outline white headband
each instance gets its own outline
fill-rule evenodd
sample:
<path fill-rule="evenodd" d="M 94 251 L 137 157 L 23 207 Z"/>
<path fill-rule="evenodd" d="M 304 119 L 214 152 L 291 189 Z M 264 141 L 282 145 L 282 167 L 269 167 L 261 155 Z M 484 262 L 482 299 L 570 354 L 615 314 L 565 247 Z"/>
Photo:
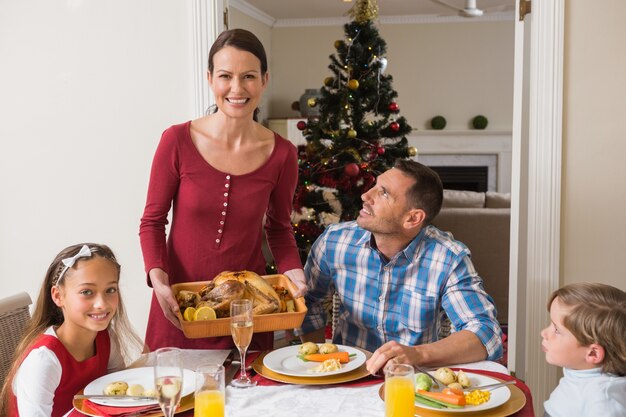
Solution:
<path fill-rule="evenodd" d="M 73 266 L 79 258 L 84 258 L 91 257 L 92 251 L 87 245 L 83 245 L 78 253 L 71 257 L 63 259 L 62 262 L 65 266 L 55 283 L 54 286 L 58 286 L 59 283 L 65 274 L 67 270 Z M 92 250 L 97 252 L 97 249 Z"/>

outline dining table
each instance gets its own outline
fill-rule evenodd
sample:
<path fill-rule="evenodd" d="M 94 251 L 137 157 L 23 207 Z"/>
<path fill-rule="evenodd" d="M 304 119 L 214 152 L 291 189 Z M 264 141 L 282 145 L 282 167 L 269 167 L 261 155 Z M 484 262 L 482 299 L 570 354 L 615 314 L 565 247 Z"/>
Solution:
<path fill-rule="evenodd" d="M 260 370 L 263 374 L 262 359 L 265 352 L 250 352 L 245 359 L 252 378 L 258 385 L 250 388 L 237 388 L 227 385 L 225 413 L 226 417 L 291 417 L 299 416 L 316 417 L 380 417 L 385 415 L 385 405 L 381 395 L 384 378 L 364 374 L 359 379 L 338 383 L 321 384 L 317 380 L 313 386 L 306 383 L 286 383 L 255 371 Z M 519 409 L 512 413 L 510 409 L 498 415 L 497 408 L 485 415 L 491 416 L 534 417 L 530 390 L 523 382 L 511 376 L 507 368 L 501 364 L 489 360 L 470 363 L 452 365 L 451 369 L 460 369 L 485 375 L 503 381 L 515 380 L 514 388 L 521 392 L 517 398 Z M 225 364 L 226 374 L 232 376 L 238 366 L 237 357 L 232 362 L 233 350 L 199 350 L 183 349 L 183 367 L 192 370 L 203 364 Z M 148 367 L 154 365 L 154 352 L 144 355 L 130 367 Z M 194 417 L 192 398 L 187 400 L 186 405 L 176 416 L 181 417 Z M 98 415 L 93 413 L 85 414 L 75 409 L 67 415 L 73 417 L 83 417 L 87 415 Z M 439 415 L 446 416 L 442 413 L 428 411 L 423 416 Z M 420 408 L 416 408 L 415 416 L 421 416 Z M 469 414 L 478 417 L 481 412 L 474 412 Z M 140 416 L 132 413 L 128 416 Z"/>

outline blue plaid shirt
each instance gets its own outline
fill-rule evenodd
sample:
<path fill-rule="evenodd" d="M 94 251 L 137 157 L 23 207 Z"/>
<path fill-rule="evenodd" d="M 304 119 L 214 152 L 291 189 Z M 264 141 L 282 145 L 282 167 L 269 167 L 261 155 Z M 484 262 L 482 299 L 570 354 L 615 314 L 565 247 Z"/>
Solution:
<path fill-rule="evenodd" d="M 492 298 L 486 293 L 470 259 L 470 253 L 467 247 L 433 226 L 428 226 L 404 249 L 387 262 L 383 256 L 372 244 L 372 235 L 353 221 L 329 226 L 313 245 L 305 267 L 305 273 L 310 290 L 306 296 L 308 312 L 301 327 L 304 334 L 322 328 L 326 322 L 326 314 L 320 302 L 336 290 L 341 301 L 333 343 L 360 347 L 373 352 L 384 343 L 393 340 L 405 345 L 413 346 L 436 341 L 441 317 L 444 310 L 452 324 L 452 331 L 467 330 L 476 334 L 486 348 L 489 361 L 502 357 L 502 333 L 496 318 L 496 311 Z"/>

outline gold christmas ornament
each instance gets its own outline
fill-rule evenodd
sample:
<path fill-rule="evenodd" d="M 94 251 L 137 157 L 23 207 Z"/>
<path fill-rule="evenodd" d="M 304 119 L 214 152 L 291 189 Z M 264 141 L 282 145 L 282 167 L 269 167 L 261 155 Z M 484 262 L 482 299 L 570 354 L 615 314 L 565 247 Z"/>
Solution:
<path fill-rule="evenodd" d="M 359 87 L 359 81 L 355 79 L 350 79 L 347 84 L 348 88 L 352 90 L 357 90 Z"/>
<path fill-rule="evenodd" d="M 332 86 L 332 85 L 334 81 L 334 77 L 329 77 L 331 76 L 324 78 L 324 85 L 328 87 Z"/>
<path fill-rule="evenodd" d="M 357 131 L 353 129 L 349 129 L 347 132 L 347 137 L 353 139 L 357 137 Z"/>
<path fill-rule="evenodd" d="M 407 151 L 409 156 L 413 157 L 417 155 L 418 151 L 417 148 L 413 147 L 408 147 Z"/>
<path fill-rule="evenodd" d="M 365 23 L 368 21 L 372 21 L 378 17 L 378 6 L 376 0 L 357 0 L 355 4 L 347 13 L 348 17 L 349 16 L 358 23 Z"/>
<path fill-rule="evenodd" d="M 315 107 L 317 104 L 317 99 L 315 98 L 309 98 L 307 101 L 307 105 L 310 107 Z"/>

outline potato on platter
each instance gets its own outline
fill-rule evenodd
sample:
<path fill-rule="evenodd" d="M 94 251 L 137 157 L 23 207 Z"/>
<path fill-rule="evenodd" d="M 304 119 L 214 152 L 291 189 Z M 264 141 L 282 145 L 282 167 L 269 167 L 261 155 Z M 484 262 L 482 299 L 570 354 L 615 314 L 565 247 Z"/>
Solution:
<path fill-rule="evenodd" d="M 115 396 L 125 395 L 127 390 L 129 387 L 127 383 L 123 381 L 114 381 L 116 382 L 109 383 L 105 388 L 103 392 L 104 395 L 108 395 Z"/>
<path fill-rule="evenodd" d="M 301 344 L 297 352 L 301 355 L 306 355 L 318 353 L 319 350 L 317 344 L 316 344 L 312 342 L 306 342 L 302 344 Z"/>
<path fill-rule="evenodd" d="M 338 352 L 338 348 L 335 344 L 329 343 L 323 343 L 319 348 L 319 353 L 324 354 L 326 354 Z"/>
<path fill-rule="evenodd" d="M 134 385 L 130 385 L 126 391 L 126 395 L 133 396 L 140 396 L 144 395 L 144 387 L 140 384 L 132 384 Z"/>

